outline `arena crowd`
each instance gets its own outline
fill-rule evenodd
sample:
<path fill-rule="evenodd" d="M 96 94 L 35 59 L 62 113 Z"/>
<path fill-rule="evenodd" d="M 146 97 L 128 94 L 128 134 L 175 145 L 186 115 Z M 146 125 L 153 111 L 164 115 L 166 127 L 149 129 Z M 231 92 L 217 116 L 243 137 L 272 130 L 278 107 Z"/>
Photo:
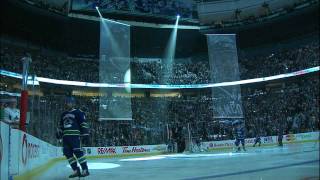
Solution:
<path fill-rule="evenodd" d="M 42 77 L 75 81 L 94 82 L 99 82 L 99 60 L 95 59 L 73 58 L 66 55 L 58 55 L 54 53 L 41 52 L 41 50 L 29 49 L 6 43 L 2 43 L 1 54 L 2 63 L 0 68 L 6 70 L 21 73 L 22 69 L 21 57 L 25 56 L 27 52 L 32 56 L 32 64 L 30 73 Z M 274 52 L 270 52 L 263 55 L 259 54 L 253 56 L 242 50 L 239 58 L 240 74 L 240 79 L 247 79 L 270 76 L 302 70 L 308 68 L 314 67 L 319 65 L 319 44 L 315 41 L 290 49 L 285 49 Z M 199 57 L 192 57 L 190 61 L 175 63 L 171 66 L 162 63 L 161 59 L 156 61 L 152 59 L 148 62 L 144 57 L 144 61 L 136 61 L 134 57 L 131 63 L 131 83 L 160 84 L 167 73 L 172 67 L 172 72 L 168 79 L 167 84 L 202 84 L 211 82 L 211 72 L 208 58 L 200 58 L 202 61 L 197 61 Z M 86 73 L 79 71 L 69 71 L 72 69 L 85 69 Z M 122 83 L 124 78 L 119 78 L 118 83 Z M 200 57 L 205 56 L 201 53 Z M 63 61 L 63 66 L 60 65 Z"/>
<path fill-rule="evenodd" d="M 215 110 L 211 90 L 196 90 L 192 93 L 183 93 L 170 97 L 131 97 L 130 101 L 126 101 L 132 109 L 132 121 L 99 121 L 99 96 L 76 96 L 79 105 L 86 113 L 91 129 L 91 146 L 99 146 L 130 145 L 167 143 L 169 138 L 180 140 L 185 139 L 190 130 L 192 137 L 200 138 L 204 141 L 229 139 L 233 138 L 231 122 L 235 119 L 220 119 L 215 117 Z M 305 75 L 275 82 L 272 87 L 247 85 L 241 86 L 241 97 L 247 137 L 276 135 L 280 128 L 285 133 L 295 133 L 319 130 L 319 72 L 309 75 Z M 31 74 L 49 78 L 93 82 L 99 82 L 98 68 L 100 63 L 95 59 L 79 59 L 53 53 L 42 52 L 37 49 L 31 49 L 8 43 L 2 43 L 1 54 L 1 69 L 18 73 L 22 72 L 21 58 L 30 52 L 32 59 Z M 245 52 L 240 53 L 239 59 L 241 79 L 246 79 L 269 76 L 301 70 L 319 65 L 319 44 L 313 41 L 306 44 L 283 50 L 274 51 L 258 55 L 251 55 Z M 65 95 L 54 94 L 56 87 L 52 86 L 53 90 L 40 96 L 35 96 L 31 105 L 33 121 L 28 126 L 28 131 L 35 136 L 53 143 L 57 143 L 53 136 L 59 115 L 63 110 L 63 100 Z M 208 61 L 191 62 L 185 63 L 174 63 L 172 76 L 168 77 L 170 84 L 187 84 L 210 83 L 210 68 Z M 141 63 L 135 61 L 131 62 L 132 83 L 158 84 L 161 80 L 163 74 L 169 67 L 162 65 L 160 61 L 154 61 Z M 1 86 L 1 91 L 11 91 L 10 86 Z M 125 99 L 129 97 L 112 97 L 118 100 Z M 71 71 L 71 69 L 83 69 L 86 71 Z M 45 133 L 40 129 L 49 129 Z M 5 78 L 1 83 L 6 84 Z"/>

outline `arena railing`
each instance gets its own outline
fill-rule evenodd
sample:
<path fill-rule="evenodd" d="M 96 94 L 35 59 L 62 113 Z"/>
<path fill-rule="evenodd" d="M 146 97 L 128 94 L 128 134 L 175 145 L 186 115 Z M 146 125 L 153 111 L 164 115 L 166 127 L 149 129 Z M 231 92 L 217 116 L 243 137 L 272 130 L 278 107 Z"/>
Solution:
<path fill-rule="evenodd" d="M 320 66 L 310 68 L 306 69 L 289 73 L 259 78 L 249 79 L 237 81 L 227 82 L 216 83 L 200 84 L 189 84 L 177 85 L 147 84 L 135 84 L 127 83 L 119 84 L 99 83 L 95 83 L 75 81 L 61 80 L 47 78 L 43 77 L 29 76 L 28 84 L 33 85 L 39 85 L 39 83 L 48 83 L 62 85 L 80 86 L 85 87 L 106 87 L 121 88 L 144 89 L 188 89 L 205 88 L 218 87 L 247 84 L 262 82 L 298 76 L 311 73 L 316 72 L 320 70 Z M 0 71 L 0 75 L 21 79 L 22 75 L 17 73 L 8 71 L 1 69 Z"/>

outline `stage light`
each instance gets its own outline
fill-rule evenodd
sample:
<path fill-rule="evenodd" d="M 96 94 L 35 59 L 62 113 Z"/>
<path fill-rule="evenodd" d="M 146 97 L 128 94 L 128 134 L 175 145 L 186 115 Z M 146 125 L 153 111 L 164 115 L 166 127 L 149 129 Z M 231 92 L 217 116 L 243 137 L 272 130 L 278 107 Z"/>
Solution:
<path fill-rule="evenodd" d="M 178 13 L 177 18 L 180 18 L 180 15 Z"/>
<path fill-rule="evenodd" d="M 97 5 L 96 8 L 96 9 L 102 22 L 104 21 L 108 21 L 113 23 L 122 24 L 120 25 L 131 26 L 128 24 L 126 24 L 112 20 L 104 18 L 101 13 Z"/>

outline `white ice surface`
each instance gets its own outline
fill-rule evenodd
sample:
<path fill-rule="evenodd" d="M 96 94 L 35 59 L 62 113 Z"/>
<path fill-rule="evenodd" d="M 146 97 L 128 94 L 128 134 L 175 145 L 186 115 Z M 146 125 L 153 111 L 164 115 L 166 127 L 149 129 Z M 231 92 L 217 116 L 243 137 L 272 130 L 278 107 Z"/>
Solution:
<path fill-rule="evenodd" d="M 132 158 L 124 158 L 104 159 L 88 160 L 91 176 L 81 179 L 92 180 L 151 180 L 192 179 L 196 180 L 205 179 L 258 180 L 288 180 L 319 179 L 319 143 L 306 143 L 304 144 L 290 144 L 283 147 L 262 147 L 248 148 L 247 152 L 237 153 L 230 152 L 218 153 L 178 154 L 162 155 L 146 157 Z M 58 180 L 67 179 L 68 175 L 72 173 L 71 169 L 67 167 L 67 160 L 59 163 L 37 178 L 38 179 Z M 112 163 L 120 166 L 114 168 L 98 169 L 97 165 L 91 163 Z"/>

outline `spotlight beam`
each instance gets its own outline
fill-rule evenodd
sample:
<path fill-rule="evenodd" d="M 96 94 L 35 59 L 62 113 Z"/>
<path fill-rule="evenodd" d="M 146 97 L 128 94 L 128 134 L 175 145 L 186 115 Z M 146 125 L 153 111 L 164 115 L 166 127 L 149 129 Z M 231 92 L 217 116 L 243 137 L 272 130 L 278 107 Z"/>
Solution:
<path fill-rule="evenodd" d="M 104 18 L 101 13 L 98 7 L 96 5 L 96 9 L 100 17 L 100 20 L 103 28 L 106 33 L 106 37 L 110 38 L 112 43 L 110 45 L 113 51 L 117 56 L 118 57 L 122 57 L 123 55 L 124 54 L 120 51 L 120 47 L 118 43 L 113 35 L 113 33 L 110 26 L 108 25 L 106 21 L 113 23 L 119 24 L 122 25 L 129 26 L 130 28 L 130 25 L 126 24 L 111 20 Z"/>
<path fill-rule="evenodd" d="M 175 57 L 176 43 L 178 28 L 179 21 L 180 17 L 178 14 L 177 16 L 174 27 L 172 31 L 168 42 L 167 45 L 164 56 L 164 63 L 168 68 L 163 70 L 165 71 L 162 73 L 166 75 L 163 79 L 163 82 L 161 83 L 168 83 L 168 77 L 172 76 L 172 65 Z"/>

